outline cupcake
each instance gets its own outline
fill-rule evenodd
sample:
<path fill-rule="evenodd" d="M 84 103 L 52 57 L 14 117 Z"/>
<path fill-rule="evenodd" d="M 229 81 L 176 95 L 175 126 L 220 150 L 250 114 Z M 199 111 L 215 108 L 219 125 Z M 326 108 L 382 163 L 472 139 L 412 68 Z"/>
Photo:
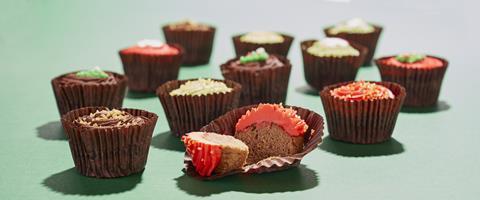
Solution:
<path fill-rule="evenodd" d="M 211 122 L 200 130 L 203 138 L 207 138 L 206 134 L 215 134 L 216 140 L 210 139 L 201 143 L 209 145 L 205 146 L 201 146 L 200 151 L 194 151 L 196 146 L 187 149 L 184 160 L 185 164 L 184 172 L 191 176 L 203 179 L 214 179 L 233 174 L 244 173 L 263 173 L 283 170 L 292 167 L 298 166 L 305 155 L 315 149 L 322 140 L 323 130 L 323 120 L 321 116 L 309 110 L 297 107 L 285 107 L 280 104 L 258 104 L 235 109 L 218 118 Z M 217 161 L 219 163 L 225 162 L 234 163 L 229 169 L 220 173 L 215 173 Z M 223 156 L 222 147 L 227 146 L 236 150 L 228 156 Z M 211 153 L 206 153 L 205 148 L 209 148 Z M 199 163 L 205 170 L 198 169 Z M 239 168 L 239 163 L 245 164 Z M 224 135 L 222 139 L 218 134 Z M 203 173 L 208 172 L 213 170 L 213 173 Z M 220 147 L 220 151 L 216 150 Z"/>
<path fill-rule="evenodd" d="M 269 53 L 280 55 L 284 57 L 287 57 L 288 52 L 294 38 L 291 36 L 284 34 L 272 32 L 266 32 L 258 31 L 256 32 L 251 32 L 235 36 L 232 38 L 233 40 L 236 56 L 242 56 L 261 47 L 265 48 Z"/>
<path fill-rule="evenodd" d="M 333 26 L 328 27 L 324 29 L 326 36 L 331 37 L 337 37 L 345 39 L 351 42 L 354 42 L 367 48 L 368 49 L 363 65 L 370 65 L 375 52 L 378 40 L 382 31 L 382 27 L 368 23 L 362 19 L 358 18 L 354 18 L 349 20 L 342 22 Z"/>
<path fill-rule="evenodd" d="M 238 82 L 242 85 L 242 92 L 240 98 L 240 105 L 248 105 L 262 103 L 285 103 L 286 98 L 291 67 L 290 61 L 284 57 L 266 52 L 264 48 L 258 48 L 257 50 L 250 52 L 243 56 L 232 59 L 221 65 L 221 70 L 224 78 Z"/>
<path fill-rule="evenodd" d="M 226 112 L 238 106 L 241 89 L 241 85 L 233 81 L 227 80 L 219 80 L 198 78 L 200 79 L 180 80 L 169 81 L 158 88 L 156 93 L 159 98 L 162 105 L 172 133 L 177 137 L 193 131 L 197 131 L 212 120 L 220 116 Z"/>
<path fill-rule="evenodd" d="M 211 176 L 212 173 L 219 174 L 223 174 L 237 170 L 241 170 L 246 161 L 249 152 L 248 147 L 241 141 L 232 136 L 206 132 L 192 132 L 181 138 L 184 143 L 186 148 L 186 152 L 191 158 L 192 163 L 197 173 L 201 176 Z"/>
<path fill-rule="evenodd" d="M 154 92 L 157 87 L 166 82 L 172 80 L 176 80 L 178 76 L 180 66 L 182 61 L 183 51 L 180 46 L 173 44 L 164 44 L 157 40 L 141 40 L 134 46 L 120 50 L 119 54 L 122 61 L 124 70 L 129 79 L 128 84 L 129 90 L 137 92 Z"/>
<path fill-rule="evenodd" d="M 201 65 L 209 63 L 210 58 L 214 39 L 215 32 L 216 28 L 205 24 L 195 22 L 187 20 L 175 23 L 168 24 L 162 27 L 165 39 L 168 43 L 174 43 L 179 44 L 185 49 L 185 53 L 182 65 Z"/>
<path fill-rule="evenodd" d="M 104 107 L 86 107 L 70 111 L 62 117 L 62 123 L 68 138 L 71 151 L 75 167 L 80 174 L 87 176 L 102 178 L 111 178 L 125 176 L 143 171 L 146 164 L 149 148 L 153 132 L 157 119 L 157 115 L 146 111 L 133 109 L 111 109 Z"/>
<path fill-rule="evenodd" d="M 388 81 L 397 83 L 405 87 L 407 94 L 404 104 L 404 106 L 411 107 L 431 107 L 437 104 L 442 82 L 448 65 L 448 61 L 442 58 L 428 55 L 409 53 L 411 54 L 402 54 L 395 56 L 389 56 L 380 58 L 374 61 L 379 69 L 383 81 Z"/>
<path fill-rule="evenodd" d="M 355 82 L 348 82 L 327 86 L 320 92 L 320 94 L 325 112 L 330 136 L 333 139 L 351 143 L 364 144 L 380 143 L 391 138 L 398 115 L 406 94 L 404 88 L 398 84 L 389 82 L 372 82 L 359 81 Z"/>
<path fill-rule="evenodd" d="M 307 83 L 312 87 L 319 91 L 323 89 L 324 86 L 336 83 L 356 80 L 355 78 L 359 68 L 362 64 L 366 54 L 367 50 L 363 47 L 340 38 L 328 38 L 328 37 L 318 41 L 314 40 L 309 40 L 301 42 L 301 47 L 304 65 L 304 73 Z"/>
<path fill-rule="evenodd" d="M 60 115 L 63 115 L 72 110 L 83 107 L 92 106 L 103 106 L 115 108 L 122 107 L 123 99 L 124 98 L 127 84 L 127 80 L 126 76 L 115 73 L 114 72 L 104 71 L 97 67 L 93 68 L 94 69 L 68 73 L 61 75 L 51 80 L 53 90 Z"/>

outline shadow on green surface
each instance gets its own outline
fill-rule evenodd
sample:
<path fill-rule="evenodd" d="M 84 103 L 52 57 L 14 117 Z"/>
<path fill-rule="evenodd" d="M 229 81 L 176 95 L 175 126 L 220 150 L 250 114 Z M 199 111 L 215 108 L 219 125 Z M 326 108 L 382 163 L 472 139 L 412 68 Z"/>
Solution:
<path fill-rule="evenodd" d="M 402 107 L 401 112 L 406 113 L 432 113 L 444 111 L 448 110 L 452 107 L 445 101 L 439 101 L 436 105 L 432 107 L 420 108 L 416 108 Z"/>
<path fill-rule="evenodd" d="M 148 93 L 136 92 L 128 90 L 126 97 L 130 99 L 139 99 L 150 98 L 157 97 L 155 93 Z"/>
<path fill-rule="evenodd" d="M 36 128 L 38 137 L 47 140 L 67 140 L 66 134 L 64 132 L 62 125 L 60 121 L 53 121 L 42 125 Z"/>
<path fill-rule="evenodd" d="M 56 192 L 69 195 L 101 195 L 125 192 L 131 190 L 135 188 L 137 184 L 141 182 L 142 173 L 132 175 L 125 177 L 109 179 L 101 179 L 88 177 L 80 175 L 75 169 L 76 168 L 72 168 L 52 175 L 44 180 L 42 183 L 45 186 Z"/>
<path fill-rule="evenodd" d="M 180 138 L 174 136 L 170 131 L 165 131 L 167 132 L 160 133 L 156 135 L 152 138 L 151 146 L 156 147 L 154 148 L 160 149 L 174 151 L 185 152 L 185 149 L 183 144 L 180 139 Z"/>
<path fill-rule="evenodd" d="M 307 85 L 303 85 L 305 86 L 302 86 L 295 88 L 295 91 L 300 93 L 312 96 L 319 96 L 319 91 L 318 91 L 311 87 Z"/>
<path fill-rule="evenodd" d="M 334 140 L 328 136 L 324 138 L 322 144 L 318 147 L 323 150 L 337 155 L 349 157 L 361 157 L 380 156 L 384 156 L 398 154 L 404 152 L 403 144 L 392 138 L 389 140 L 382 143 L 376 144 L 352 144 Z"/>
<path fill-rule="evenodd" d="M 311 189 L 319 185 L 319 178 L 316 172 L 308 168 L 304 165 L 300 165 L 300 166 L 283 171 L 261 174 L 248 174 L 228 176 L 217 180 L 207 181 L 202 181 L 186 175 L 185 174 L 175 179 L 177 182 L 177 187 L 191 195 L 200 196 L 208 196 L 225 192 L 233 191 L 249 193 L 271 193 L 284 192 L 301 191 Z"/>

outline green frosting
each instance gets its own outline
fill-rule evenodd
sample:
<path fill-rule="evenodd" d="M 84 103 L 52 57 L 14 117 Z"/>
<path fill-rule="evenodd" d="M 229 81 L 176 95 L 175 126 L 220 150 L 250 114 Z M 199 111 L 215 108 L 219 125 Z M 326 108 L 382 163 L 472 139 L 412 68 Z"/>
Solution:
<path fill-rule="evenodd" d="M 277 33 L 271 32 L 250 32 L 240 37 L 240 41 L 242 42 L 260 44 L 275 44 L 284 42 L 284 40 L 283 36 Z"/>
<path fill-rule="evenodd" d="M 375 28 L 371 25 L 362 19 L 358 18 L 354 18 L 336 25 L 327 31 L 331 34 L 345 33 L 358 34 L 364 34 L 374 32 Z"/>
<path fill-rule="evenodd" d="M 188 81 L 180 86 L 180 87 L 174 90 L 169 93 L 171 96 L 186 96 L 184 95 L 193 96 L 199 96 L 213 94 L 223 93 L 227 93 L 232 91 L 232 88 L 230 88 L 224 83 L 219 81 L 215 81 L 210 79 L 205 79 L 201 78 L 196 80 L 190 81 Z"/>
<path fill-rule="evenodd" d="M 107 78 L 110 76 L 98 67 L 96 67 L 93 69 L 80 71 L 76 73 L 77 78 L 78 77 L 85 78 Z"/>
<path fill-rule="evenodd" d="M 241 56 L 240 59 L 240 63 L 244 64 L 246 63 L 253 62 L 257 62 L 264 61 L 268 59 L 269 55 L 265 50 L 264 48 L 259 48 L 255 51 L 250 52 L 245 56 Z"/>
<path fill-rule="evenodd" d="M 349 45 L 349 43 L 345 40 L 338 38 L 324 38 L 323 40 L 317 41 L 311 46 L 307 49 L 307 52 L 315 56 L 322 57 L 334 57 L 355 56 L 359 56 L 360 52 L 356 49 Z"/>
<path fill-rule="evenodd" d="M 400 54 L 395 57 L 396 60 L 403 63 L 413 63 L 421 61 L 424 59 L 425 59 L 426 56 L 422 54 Z"/>

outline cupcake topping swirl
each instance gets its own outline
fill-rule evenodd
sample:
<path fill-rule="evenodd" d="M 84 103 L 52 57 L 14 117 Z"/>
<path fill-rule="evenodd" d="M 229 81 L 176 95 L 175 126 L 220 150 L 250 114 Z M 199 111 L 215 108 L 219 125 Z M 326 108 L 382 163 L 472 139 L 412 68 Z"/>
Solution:
<path fill-rule="evenodd" d="M 374 32 L 375 28 L 371 25 L 362 19 L 360 18 L 352 18 L 352 19 L 345 21 L 334 26 L 327 31 L 331 34 L 348 33 L 355 34 L 365 34 Z"/>
<path fill-rule="evenodd" d="M 354 56 L 359 56 L 360 52 L 349 44 L 349 42 L 343 39 L 334 37 L 328 37 L 316 42 L 307 49 L 307 52 L 313 55 L 320 57 L 333 57 Z"/>
<path fill-rule="evenodd" d="M 117 80 L 113 74 L 109 72 L 106 72 L 97 67 L 94 68 L 90 70 L 87 70 L 71 73 L 64 75 L 59 78 L 58 79 L 59 83 L 64 86 L 75 85 L 86 85 L 107 84 L 116 84 Z"/>
<path fill-rule="evenodd" d="M 138 116 L 134 116 L 127 112 L 115 109 L 110 110 L 109 108 L 105 110 L 98 110 L 95 112 L 88 115 L 82 116 L 74 120 L 74 124 L 81 126 L 88 127 L 125 127 L 133 125 L 140 125 L 145 123 L 145 119 Z"/>
<path fill-rule="evenodd" d="M 249 43 L 264 44 L 275 44 L 284 42 L 284 40 L 283 36 L 277 33 L 272 32 L 268 32 L 259 31 L 255 32 L 250 32 L 240 37 L 240 41 L 243 42 Z"/>
<path fill-rule="evenodd" d="M 155 48 L 159 48 L 165 45 L 165 44 L 160 41 L 161 40 L 149 39 L 144 39 L 140 41 L 136 44 L 140 47 L 143 48 L 150 47 Z"/>
<path fill-rule="evenodd" d="M 390 89 L 381 85 L 373 83 L 362 81 L 357 81 L 334 89 L 329 92 L 334 97 L 341 100 L 350 101 L 365 101 L 372 100 L 393 99 L 394 95 Z"/>
<path fill-rule="evenodd" d="M 172 30 L 176 30 L 191 31 L 206 31 L 210 29 L 211 28 L 207 25 L 194 21 L 187 19 L 182 21 L 170 24 L 168 27 Z"/>
<path fill-rule="evenodd" d="M 109 77 L 109 75 L 102 70 L 97 66 L 93 68 L 94 69 L 80 71 L 76 73 L 76 76 L 80 78 L 87 78 L 100 79 L 104 79 Z"/>
<path fill-rule="evenodd" d="M 244 64 L 246 63 L 253 62 L 257 62 L 264 61 L 268 59 L 269 55 L 263 47 L 259 48 L 254 51 L 249 52 L 247 55 L 243 56 L 240 57 L 240 63 Z"/>
<path fill-rule="evenodd" d="M 396 60 L 403 63 L 412 63 L 419 62 L 425 59 L 427 57 L 423 54 L 411 53 L 403 53 L 405 54 L 400 54 L 395 57 Z"/>
<path fill-rule="evenodd" d="M 198 96 L 214 94 L 227 93 L 232 91 L 233 89 L 228 87 L 225 83 L 208 79 L 198 78 L 200 79 L 189 81 L 188 81 L 180 86 L 180 87 L 174 90 L 169 93 L 171 96 L 186 96 L 184 95 L 193 96 Z"/>

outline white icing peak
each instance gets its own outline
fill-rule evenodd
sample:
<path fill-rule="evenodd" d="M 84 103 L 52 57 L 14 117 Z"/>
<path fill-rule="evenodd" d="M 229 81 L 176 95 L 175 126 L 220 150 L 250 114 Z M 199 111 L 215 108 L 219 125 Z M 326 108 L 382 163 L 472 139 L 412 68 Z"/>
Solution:
<path fill-rule="evenodd" d="M 364 20 L 360 18 L 353 18 L 345 22 L 345 25 L 348 27 L 354 28 L 357 27 L 365 27 L 370 25 Z"/>
<path fill-rule="evenodd" d="M 156 48 L 161 47 L 165 44 L 159 40 L 151 39 L 144 39 L 140 41 L 136 44 L 140 47 L 143 48 L 148 47 L 152 47 Z"/>
<path fill-rule="evenodd" d="M 345 40 L 340 38 L 334 37 L 328 37 L 326 38 L 325 38 L 318 42 L 322 45 L 322 46 L 335 48 L 336 47 L 348 47 L 349 45 L 348 41 Z"/>

